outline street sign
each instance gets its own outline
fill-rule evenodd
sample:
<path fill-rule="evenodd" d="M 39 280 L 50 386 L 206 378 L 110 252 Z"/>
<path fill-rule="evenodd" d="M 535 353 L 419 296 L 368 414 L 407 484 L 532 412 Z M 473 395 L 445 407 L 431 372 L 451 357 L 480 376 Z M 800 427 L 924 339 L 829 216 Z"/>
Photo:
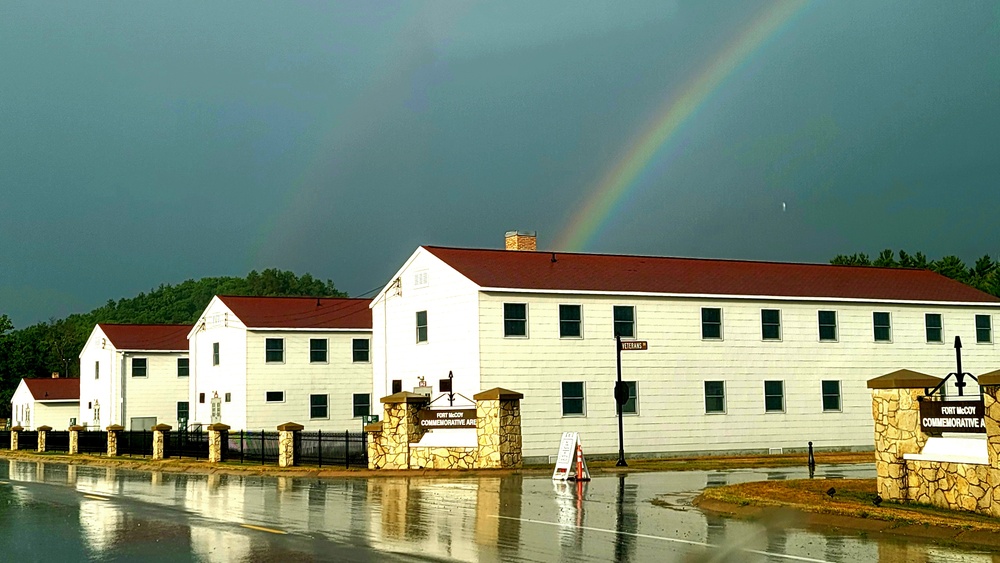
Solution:
<path fill-rule="evenodd" d="M 634 340 L 632 341 L 620 341 L 620 350 L 625 351 L 629 351 L 633 350 L 640 351 L 644 351 L 648 349 L 648 341 L 640 341 Z"/>

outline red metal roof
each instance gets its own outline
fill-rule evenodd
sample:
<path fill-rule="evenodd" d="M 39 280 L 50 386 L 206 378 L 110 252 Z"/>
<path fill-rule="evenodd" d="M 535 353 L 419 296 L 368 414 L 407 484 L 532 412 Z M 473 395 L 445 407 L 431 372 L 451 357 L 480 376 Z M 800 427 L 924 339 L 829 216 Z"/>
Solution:
<path fill-rule="evenodd" d="M 79 396 L 80 380 L 76 378 L 37 378 L 23 380 L 36 401 L 57 400 L 79 400 Z"/>
<path fill-rule="evenodd" d="M 306 328 L 370 330 L 373 326 L 369 299 L 298 297 L 251 297 L 217 296 L 248 328 Z"/>
<path fill-rule="evenodd" d="M 482 287 L 539 290 L 757 296 L 918 301 L 1000 303 L 1000 299 L 928 270 L 829 265 L 687 258 L 447 248 L 430 246 L 425 249 Z"/>
<path fill-rule="evenodd" d="M 100 323 L 99 325 L 114 346 L 120 350 L 148 350 L 165 351 L 188 350 L 188 343 L 187 336 L 193 325 L 149 325 Z"/>

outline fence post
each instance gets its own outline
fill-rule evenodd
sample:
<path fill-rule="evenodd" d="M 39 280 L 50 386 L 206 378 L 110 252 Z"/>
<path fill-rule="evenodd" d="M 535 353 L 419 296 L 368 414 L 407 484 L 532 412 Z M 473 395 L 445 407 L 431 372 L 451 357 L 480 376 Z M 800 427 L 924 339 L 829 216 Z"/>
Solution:
<path fill-rule="evenodd" d="M 295 453 L 294 449 L 295 439 L 295 433 L 303 430 L 305 426 L 292 422 L 288 422 L 277 427 L 279 434 L 279 442 L 278 447 L 279 458 L 278 463 L 279 467 L 292 467 L 295 463 Z"/>
<path fill-rule="evenodd" d="M 228 432 L 231 426 L 221 423 L 216 423 L 208 425 L 209 439 L 209 463 L 218 463 L 224 461 L 224 445 L 228 447 Z"/>
<path fill-rule="evenodd" d="M 114 457 L 118 455 L 118 441 L 120 437 L 120 433 L 124 430 L 124 427 L 120 425 L 111 425 L 106 428 L 107 432 L 107 457 Z"/>
<path fill-rule="evenodd" d="M 19 432 L 23 431 L 23 427 L 18 425 L 11 428 L 11 444 L 10 449 L 13 451 L 17 451 L 19 448 Z"/>
<path fill-rule="evenodd" d="M 53 429 L 50 426 L 45 425 L 37 427 L 38 434 L 36 451 L 42 453 L 46 451 L 47 439 L 47 433 Z"/>
<path fill-rule="evenodd" d="M 167 458 L 166 446 L 166 442 L 169 436 L 169 432 L 173 428 L 169 425 L 165 424 L 157 424 L 152 427 L 153 436 L 152 445 L 152 460 L 161 460 Z"/>
<path fill-rule="evenodd" d="M 81 426 L 75 425 L 69 427 L 69 454 L 74 455 L 79 453 L 79 432 L 85 429 Z"/>

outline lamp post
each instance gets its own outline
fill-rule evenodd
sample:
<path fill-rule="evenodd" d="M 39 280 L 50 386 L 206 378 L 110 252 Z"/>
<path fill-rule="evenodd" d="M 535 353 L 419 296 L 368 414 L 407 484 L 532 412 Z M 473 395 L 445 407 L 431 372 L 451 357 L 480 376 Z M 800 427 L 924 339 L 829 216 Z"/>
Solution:
<path fill-rule="evenodd" d="M 628 395 L 627 387 L 622 380 L 621 355 L 621 336 L 616 334 L 616 349 L 617 381 L 615 387 L 614 393 L 617 412 L 618 426 L 619 450 L 619 458 L 616 464 L 619 467 L 627 467 L 624 454 L 623 435 L 623 405 L 627 401 Z"/>

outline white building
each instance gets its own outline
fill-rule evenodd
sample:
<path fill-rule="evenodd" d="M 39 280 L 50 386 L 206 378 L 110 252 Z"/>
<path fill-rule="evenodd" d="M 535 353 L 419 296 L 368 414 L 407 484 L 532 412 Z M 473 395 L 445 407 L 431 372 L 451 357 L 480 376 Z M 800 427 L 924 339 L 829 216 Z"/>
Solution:
<path fill-rule="evenodd" d="M 122 425 L 127 430 L 147 430 L 159 423 L 169 424 L 176 429 L 188 415 L 189 371 L 187 334 L 192 325 L 133 325 L 102 323 L 96 325 L 80 354 L 80 384 L 79 423 L 91 429 L 101 430 L 112 424 Z"/>
<path fill-rule="evenodd" d="M 35 430 L 40 426 L 48 426 L 56 430 L 65 430 L 76 421 L 79 412 L 80 380 L 61 378 L 54 374 L 52 378 L 44 378 L 22 379 L 12 397 L 12 419 L 11 426 L 20 426 L 27 430 Z"/>
<path fill-rule="evenodd" d="M 361 431 L 363 415 L 371 413 L 372 366 L 370 357 L 371 317 L 367 299 L 284 297 L 245 297 L 215 296 L 189 333 L 192 374 L 190 393 L 192 423 L 209 424 L 216 421 L 229 425 L 232 430 L 248 429 L 273 431 L 277 425 L 287 422 L 303 423 L 307 430 Z"/>
<path fill-rule="evenodd" d="M 624 417 L 625 453 L 645 455 L 803 448 L 811 440 L 820 448 L 872 448 L 873 433 L 868 379 L 904 368 L 942 377 L 955 370 L 954 337 L 962 336 L 965 371 L 978 375 L 1000 367 L 993 329 L 1000 299 L 929 271 L 782 263 L 429 247 L 419 247 L 372 302 L 374 390 L 375 398 L 415 387 L 423 376 L 438 394 L 442 380 L 454 374 L 454 391 L 468 397 L 481 390 L 502 387 L 525 393 L 521 405 L 525 457 L 539 461 L 556 452 L 561 431 L 579 431 L 588 454 L 617 454 L 618 446 L 616 406 L 613 396 L 616 374 L 616 331 L 626 340 L 648 341 L 648 350 L 621 352 L 622 376 L 630 389 Z M 534 249 L 534 238 L 512 233 L 515 241 Z M 973 383 L 965 394 L 978 393 Z"/>

